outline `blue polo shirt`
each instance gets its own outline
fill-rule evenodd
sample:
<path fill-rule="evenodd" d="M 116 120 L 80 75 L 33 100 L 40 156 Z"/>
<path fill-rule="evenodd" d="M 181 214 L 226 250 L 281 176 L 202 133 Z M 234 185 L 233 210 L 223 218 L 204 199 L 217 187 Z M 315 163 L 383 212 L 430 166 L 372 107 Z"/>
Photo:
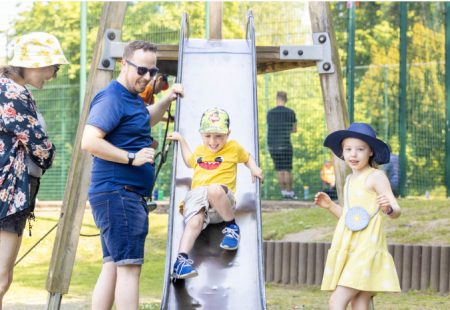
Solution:
<path fill-rule="evenodd" d="M 127 151 L 136 153 L 143 148 L 148 147 L 152 144 L 150 121 L 150 115 L 147 110 L 142 99 L 136 94 L 132 94 L 122 85 L 118 81 L 114 80 L 107 87 L 103 89 L 96 95 L 91 103 L 87 124 L 94 126 L 103 130 L 106 134 L 104 139 L 119 148 Z M 89 194 L 120 189 L 126 185 L 133 188 L 142 195 L 146 196 L 150 196 L 152 187 L 154 180 L 154 165 L 147 163 L 141 166 L 133 166 L 104 160 L 94 156 Z"/>

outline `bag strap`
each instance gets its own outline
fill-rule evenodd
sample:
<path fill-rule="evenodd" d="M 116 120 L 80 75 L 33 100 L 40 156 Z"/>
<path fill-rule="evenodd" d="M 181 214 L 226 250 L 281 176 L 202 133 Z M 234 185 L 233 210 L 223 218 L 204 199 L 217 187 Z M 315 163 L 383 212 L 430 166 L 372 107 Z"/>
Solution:
<path fill-rule="evenodd" d="M 347 208 L 350 209 L 349 196 L 350 179 L 351 175 L 348 175 L 346 181 L 346 192 L 345 196 Z M 378 206 L 377 209 L 371 216 L 370 214 L 370 219 L 371 219 L 379 212 L 380 208 Z"/>

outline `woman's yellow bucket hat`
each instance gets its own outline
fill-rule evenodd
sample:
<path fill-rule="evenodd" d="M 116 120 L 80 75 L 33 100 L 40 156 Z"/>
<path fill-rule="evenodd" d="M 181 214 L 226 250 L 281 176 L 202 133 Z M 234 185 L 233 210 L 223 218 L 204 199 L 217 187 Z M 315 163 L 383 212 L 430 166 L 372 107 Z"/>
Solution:
<path fill-rule="evenodd" d="M 9 63 L 10 66 L 29 68 L 39 68 L 54 65 L 69 64 L 63 52 L 60 44 L 57 38 L 51 34 L 43 32 L 32 32 L 19 37 L 15 40 L 14 49 L 14 54 L 12 59 Z"/>

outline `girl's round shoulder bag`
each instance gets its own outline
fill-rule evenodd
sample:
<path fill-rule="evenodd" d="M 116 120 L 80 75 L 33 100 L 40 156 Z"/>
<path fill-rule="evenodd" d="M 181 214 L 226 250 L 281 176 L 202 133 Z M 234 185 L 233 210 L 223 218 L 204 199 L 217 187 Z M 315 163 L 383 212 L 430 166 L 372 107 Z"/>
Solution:
<path fill-rule="evenodd" d="M 345 226 L 352 231 L 360 231 L 366 228 L 373 217 L 379 212 L 379 207 L 371 216 L 364 207 L 358 206 L 350 207 L 349 200 L 349 182 L 347 183 L 346 198 L 348 209 L 345 218 Z"/>

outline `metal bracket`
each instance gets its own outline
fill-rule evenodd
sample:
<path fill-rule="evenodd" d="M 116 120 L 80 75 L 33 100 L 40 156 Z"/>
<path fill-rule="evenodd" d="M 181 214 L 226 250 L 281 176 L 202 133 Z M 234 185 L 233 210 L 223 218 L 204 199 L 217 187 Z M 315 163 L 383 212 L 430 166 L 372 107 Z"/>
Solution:
<path fill-rule="evenodd" d="M 104 36 L 103 40 L 102 49 L 102 54 L 100 63 L 98 69 L 114 71 L 115 67 L 115 60 L 122 58 L 124 48 L 126 43 L 120 42 L 121 34 L 121 30 L 111 29 L 107 29 Z"/>
<path fill-rule="evenodd" d="M 280 60 L 305 60 L 316 61 L 316 63 L 319 74 L 327 74 L 334 73 L 335 69 L 334 65 L 332 61 L 331 52 L 331 48 L 330 39 L 328 33 L 324 32 L 318 33 L 313 33 L 313 45 L 280 46 Z"/>

